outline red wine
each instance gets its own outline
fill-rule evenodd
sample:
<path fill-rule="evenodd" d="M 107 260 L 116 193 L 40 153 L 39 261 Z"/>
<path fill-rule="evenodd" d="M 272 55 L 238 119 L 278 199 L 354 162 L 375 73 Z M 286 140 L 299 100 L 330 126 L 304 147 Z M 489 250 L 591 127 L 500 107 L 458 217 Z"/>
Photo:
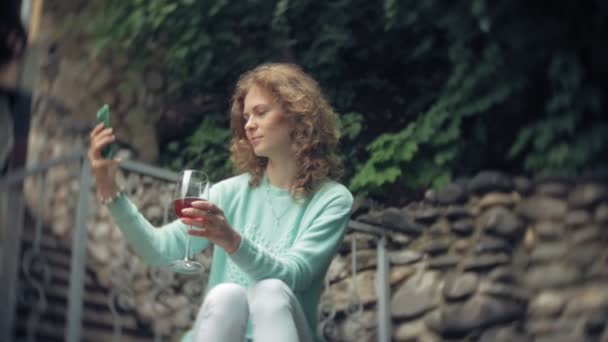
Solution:
<path fill-rule="evenodd" d="M 176 199 L 173 201 L 173 205 L 176 215 L 180 218 L 191 218 L 197 221 L 203 221 L 203 218 L 199 217 L 191 217 L 182 213 L 182 209 L 188 208 L 192 208 L 192 202 L 197 201 L 202 201 L 202 199 L 198 198 L 191 197 L 187 197 L 185 198 L 180 198 Z"/>

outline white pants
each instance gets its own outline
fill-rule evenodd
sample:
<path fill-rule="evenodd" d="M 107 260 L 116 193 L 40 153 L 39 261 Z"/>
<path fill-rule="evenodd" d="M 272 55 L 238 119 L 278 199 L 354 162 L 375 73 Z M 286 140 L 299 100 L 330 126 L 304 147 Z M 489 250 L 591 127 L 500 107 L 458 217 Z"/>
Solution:
<path fill-rule="evenodd" d="M 239 285 L 231 283 L 220 284 L 211 289 L 207 295 L 197 316 L 193 329 L 193 341 L 202 342 L 241 342 L 245 340 L 246 329 L 249 318 L 253 327 L 253 339 L 257 342 L 268 342 L 277 341 L 290 342 L 294 341 L 309 342 L 313 341 L 309 325 L 300 304 L 291 290 L 286 284 L 277 279 L 268 279 L 259 282 L 248 290 Z"/>

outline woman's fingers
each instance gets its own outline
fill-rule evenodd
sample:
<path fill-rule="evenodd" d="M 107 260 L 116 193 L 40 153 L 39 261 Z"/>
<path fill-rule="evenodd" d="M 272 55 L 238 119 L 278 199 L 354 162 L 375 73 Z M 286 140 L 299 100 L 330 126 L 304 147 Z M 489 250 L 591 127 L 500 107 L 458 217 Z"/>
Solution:
<path fill-rule="evenodd" d="M 114 135 L 105 135 L 105 136 L 98 138 L 94 143 L 93 148 L 99 151 L 104 147 L 114 141 L 115 139 Z"/>
<path fill-rule="evenodd" d="M 188 208 L 182 209 L 182 213 L 187 216 L 181 218 L 182 223 L 189 226 L 200 228 L 187 230 L 189 235 L 208 238 L 211 242 L 222 245 L 222 244 L 225 239 L 226 231 L 228 227 L 222 210 L 211 202 L 204 200 L 192 202 L 192 207 Z"/>
<path fill-rule="evenodd" d="M 110 128 L 106 128 L 102 125 L 100 124 L 93 129 L 90 134 L 90 139 L 91 143 L 95 142 L 96 140 L 100 138 L 108 135 L 112 135 L 114 129 Z"/>
<path fill-rule="evenodd" d="M 105 168 L 114 166 L 113 164 L 117 163 L 117 161 L 104 159 L 103 158 L 99 159 L 94 158 L 94 159 L 91 160 L 91 166 L 94 168 Z"/>
<path fill-rule="evenodd" d="M 206 209 L 190 208 L 181 210 L 186 216 L 181 218 L 182 223 L 191 227 L 196 227 L 201 229 L 188 229 L 187 233 L 192 236 L 203 237 L 207 238 L 210 242 L 223 248 L 230 253 L 234 252 L 235 241 L 240 241 L 239 233 L 235 233 L 226 220 L 223 214 L 215 213 L 207 209 L 212 209 L 221 212 L 221 210 L 213 205 L 205 201 L 197 201 L 197 206 Z"/>
<path fill-rule="evenodd" d="M 203 220 L 185 217 L 181 218 L 182 223 L 188 226 L 189 228 L 187 232 L 188 234 L 198 236 L 205 237 L 209 238 L 217 234 L 217 228 L 209 224 Z"/>
<path fill-rule="evenodd" d="M 104 128 L 104 124 L 102 123 L 98 123 L 93 129 L 90 134 L 90 139 L 93 140 L 96 135 Z"/>
<path fill-rule="evenodd" d="M 113 129 L 112 128 L 108 128 L 101 131 L 97 134 L 95 136 L 91 141 L 92 144 L 96 144 L 97 143 L 100 141 L 109 137 L 115 137 L 113 133 Z"/>
<path fill-rule="evenodd" d="M 91 164 L 92 172 L 95 177 L 97 190 L 101 194 L 111 194 L 116 192 L 118 188 L 115 183 L 114 179 L 117 172 L 120 161 L 117 159 L 109 160 L 102 157 L 101 152 L 103 148 L 114 141 L 115 141 L 115 137 L 111 128 L 107 128 L 101 123 L 95 126 L 90 133 L 90 144 L 87 152 L 87 156 Z"/>
<path fill-rule="evenodd" d="M 115 141 L 115 137 L 112 133 L 111 129 L 107 129 L 110 131 L 105 130 L 101 133 L 96 136 L 91 142 L 90 153 L 91 151 L 90 157 L 93 157 L 90 159 L 102 159 L 101 152 L 102 149 L 109 144 Z"/>
<path fill-rule="evenodd" d="M 215 205 L 207 201 L 196 201 L 191 204 L 193 206 L 189 208 L 182 209 L 182 213 L 190 217 L 195 217 L 200 220 L 205 221 L 205 224 L 218 225 L 216 224 L 223 225 L 225 220 L 223 211 Z"/>
<path fill-rule="evenodd" d="M 182 223 L 192 226 L 205 229 L 214 231 L 218 229 L 218 225 L 220 222 L 219 218 L 214 214 L 208 211 L 195 208 L 186 208 L 181 211 L 185 216 L 181 218 Z"/>
<path fill-rule="evenodd" d="M 182 217 L 182 221 L 184 224 L 194 226 L 199 228 L 208 229 L 214 230 L 217 225 L 217 219 L 214 214 L 199 209 L 191 208 L 182 209 L 182 214 L 187 215 L 184 217 Z"/>
<path fill-rule="evenodd" d="M 215 214 L 224 215 L 222 210 L 214 204 L 208 201 L 204 200 L 199 200 L 201 201 L 195 201 L 192 203 L 192 207 L 195 208 Z"/>
<path fill-rule="evenodd" d="M 194 208 L 186 208 L 181 210 L 182 214 L 184 214 L 191 217 L 196 217 L 205 219 L 212 214 L 207 211 Z"/>
<path fill-rule="evenodd" d="M 201 237 L 209 237 L 209 231 L 206 229 L 189 229 L 188 232 L 189 236 L 190 235 Z"/>

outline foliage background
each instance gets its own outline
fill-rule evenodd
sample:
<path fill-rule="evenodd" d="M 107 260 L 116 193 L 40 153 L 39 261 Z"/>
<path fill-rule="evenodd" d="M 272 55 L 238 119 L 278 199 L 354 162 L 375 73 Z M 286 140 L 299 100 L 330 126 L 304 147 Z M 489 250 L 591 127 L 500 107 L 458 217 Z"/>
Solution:
<path fill-rule="evenodd" d="M 343 132 L 342 150 L 347 168 L 346 182 L 354 192 L 391 201 L 399 199 L 393 188 L 398 186 L 416 190 L 444 184 L 457 177 L 464 177 L 481 169 L 494 169 L 523 174 L 549 174 L 570 173 L 606 166 L 608 127 L 606 120 L 606 82 L 608 78 L 608 47 L 605 36 L 608 31 L 608 2 L 600 0 L 573 1 L 469 0 L 440 1 L 428 0 L 385 0 L 381 2 L 358 0 L 319 1 L 305 0 L 251 0 L 235 2 L 219 0 L 109 0 L 101 3 L 91 13 L 89 29 L 95 36 L 99 49 L 124 49 L 142 66 L 161 49 L 173 80 L 179 80 L 170 91 L 179 98 L 202 92 L 219 94 L 226 99 L 223 111 L 208 113 L 199 127 L 163 147 L 165 153 L 162 162 L 175 169 L 202 162 L 215 180 L 231 174 L 226 145 L 229 138 L 227 117 L 229 96 L 239 74 L 260 63 L 270 61 L 288 61 L 297 63 L 318 80 L 341 117 Z"/>

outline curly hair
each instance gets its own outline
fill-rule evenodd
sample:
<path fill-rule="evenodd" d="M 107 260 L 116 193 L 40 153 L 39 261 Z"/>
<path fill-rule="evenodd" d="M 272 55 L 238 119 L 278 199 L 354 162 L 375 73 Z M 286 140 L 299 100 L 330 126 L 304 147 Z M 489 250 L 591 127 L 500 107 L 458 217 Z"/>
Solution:
<path fill-rule="evenodd" d="M 289 190 L 293 198 L 305 198 L 312 194 L 324 179 L 339 180 L 343 173 L 342 163 L 336 152 L 340 134 L 336 124 L 337 115 L 324 97 L 318 84 L 297 65 L 282 63 L 270 63 L 261 65 L 243 74 L 237 82 L 231 102 L 231 123 L 232 137 L 230 146 L 231 158 L 238 172 L 248 172 L 252 175 L 251 186 L 256 187 L 261 183 L 268 158 L 256 156 L 245 132 L 245 121 L 243 117 L 244 100 L 249 90 L 256 86 L 267 90 L 281 107 L 291 129 L 290 135 L 298 167 L 295 181 Z"/>

